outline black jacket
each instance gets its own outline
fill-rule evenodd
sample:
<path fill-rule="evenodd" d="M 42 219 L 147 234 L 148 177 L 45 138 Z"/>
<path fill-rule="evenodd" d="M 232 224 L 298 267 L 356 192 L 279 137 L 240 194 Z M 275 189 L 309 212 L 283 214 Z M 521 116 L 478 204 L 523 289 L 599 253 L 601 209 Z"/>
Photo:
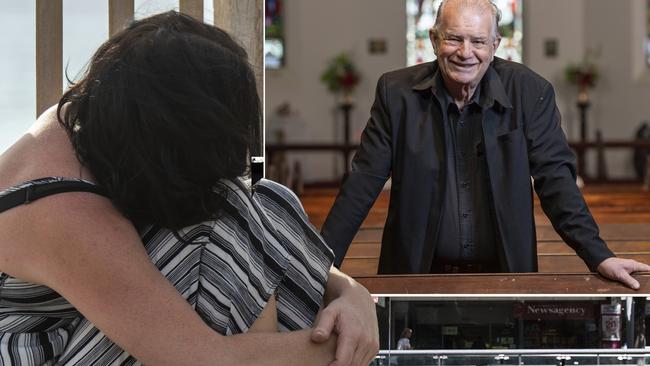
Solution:
<path fill-rule="evenodd" d="M 434 256 L 444 192 L 446 164 L 442 109 L 431 91 L 444 85 L 436 85 L 437 61 L 383 74 L 380 78 L 370 118 L 362 134 L 360 147 L 352 162 L 352 170 L 344 182 L 322 229 L 323 236 L 336 253 L 335 263 L 340 265 L 354 236 L 389 176 L 392 180 L 388 217 L 384 229 L 379 267 L 379 274 L 408 273 L 428 273 Z M 537 272 L 537 258 L 531 175 L 544 211 L 559 234 L 594 271 L 600 262 L 613 255 L 599 235 L 598 229 L 575 182 L 575 158 L 568 145 L 560 125 L 560 118 L 551 84 L 523 65 L 495 58 L 481 82 L 484 146 L 494 204 L 502 270 L 508 272 Z"/>

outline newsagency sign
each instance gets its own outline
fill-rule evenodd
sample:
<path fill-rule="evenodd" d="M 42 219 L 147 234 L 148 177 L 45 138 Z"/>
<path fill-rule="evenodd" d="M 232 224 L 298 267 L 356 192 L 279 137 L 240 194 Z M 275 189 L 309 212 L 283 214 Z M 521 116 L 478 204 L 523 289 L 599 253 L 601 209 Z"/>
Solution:
<path fill-rule="evenodd" d="M 597 316 L 597 304 L 587 303 L 517 303 L 514 307 L 514 317 L 522 319 L 574 319 L 578 320 L 583 319 L 595 319 Z"/>

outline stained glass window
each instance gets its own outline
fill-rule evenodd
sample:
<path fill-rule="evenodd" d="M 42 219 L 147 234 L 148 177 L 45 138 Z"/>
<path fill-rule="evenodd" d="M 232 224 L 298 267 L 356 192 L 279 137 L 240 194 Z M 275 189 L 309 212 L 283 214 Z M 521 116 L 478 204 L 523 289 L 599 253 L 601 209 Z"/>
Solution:
<path fill-rule="evenodd" d="M 265 43 L 264 47 L 265 59 L 265 67 L 271 69 L 276 69 L 282 67 L 284 64 L 284 28 L 282 15 L 283 9 L 283 0 L 265 0 Z"/>
<path fill-rule="evenodd" d="M 406 0 L 407 26 L 407 66 L 434 60 L 435 56 L 429 38 L 429 29 L 434 25 L 437 11 L 442 0 Z M 518 62 L 522 62 L 522 0 L 493 0 L 501 11 L 502 18 L 498 28 L 502 38 L 496 56 Z"/>

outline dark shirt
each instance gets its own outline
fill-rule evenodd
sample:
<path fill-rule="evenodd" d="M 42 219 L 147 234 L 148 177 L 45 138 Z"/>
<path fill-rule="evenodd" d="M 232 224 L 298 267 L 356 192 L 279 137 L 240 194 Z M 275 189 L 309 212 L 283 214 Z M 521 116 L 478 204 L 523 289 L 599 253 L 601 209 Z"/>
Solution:
<path fill-rule="evenodd" d="M 445 127 L 445 151 L 447 159 L 446 170 L 447 174 L 443 209 L 441 213 L 441 222 L 435 256 L 437 262 L 497 262 L 494 225 L 492 211 L 491 193 L 483 145 L 482 108 L 480 102 L 480 84 L 468 102 L 461 111 L 444 87 L 442 78 L 438 72 L 438 86 L 433 92 L 441 106 Z"/>

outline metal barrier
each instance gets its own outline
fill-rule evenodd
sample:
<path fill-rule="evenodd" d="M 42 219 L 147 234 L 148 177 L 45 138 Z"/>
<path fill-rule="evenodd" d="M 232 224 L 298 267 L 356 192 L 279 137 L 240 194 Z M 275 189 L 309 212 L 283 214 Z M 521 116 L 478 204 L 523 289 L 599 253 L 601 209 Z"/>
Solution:
<path fill-rule="evenodd" d="M 371 365 L 375 366 L 410 365 L 429 365 L 433 366 L 454 365 L 579 365 L 619 365 L 626 364 L 645 365 L 650 358 L 650 351 L 645 349 L 528 349 L 524 350 L 502 349 L 497 350 L 470 349 L 466 350 L 434 350 L 380 351 Z"/>

